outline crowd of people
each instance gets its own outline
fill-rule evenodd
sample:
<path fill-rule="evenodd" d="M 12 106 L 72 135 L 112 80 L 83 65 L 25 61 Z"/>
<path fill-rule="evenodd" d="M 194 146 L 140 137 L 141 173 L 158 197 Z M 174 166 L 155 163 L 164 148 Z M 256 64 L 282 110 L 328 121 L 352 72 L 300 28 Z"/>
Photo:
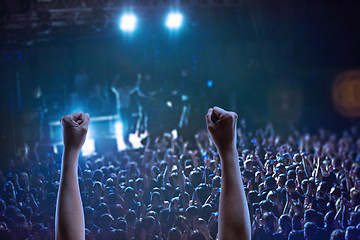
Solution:
<path fill-rule="evenodd" d="M 223 192 L 224 171 L 219 155 L 207 131 L 201 130 L 191 139 L 187 139 L 167 133 L 159 136 L 148 135 L 144 149 L 110 152 L 101 156 L 97 155 L 79 160 L 78 177 L 85 219 L 85 239 L 207 239 L 216 239 L 218 234 L 220 196 Z M 287 136 L 279 136 L 271 124 L 262 129 L 250 130 L 242 120 L 237 130 L 237 140 L 236 145 L 239 156 L 239 164 L 247 200 L 251 223 L 252 239 L 256 240 L 287 239 L 291 240 L 306 239 L 357 240 L 360 234 L 360 126 L 355 125 L 339 134 L 322 129 L 315 133 L 311 134 L 295 130 Z M 9 162 L 8 169 L 2 169 L 0 175 L 0 239 L 55 239 L 55 218 L 56 198 L 59 186 L 61 163 L 61 153 L 57 154 L 38 150 L 36 145 L 34 149 L 25 148 L 18 156 Z"/>

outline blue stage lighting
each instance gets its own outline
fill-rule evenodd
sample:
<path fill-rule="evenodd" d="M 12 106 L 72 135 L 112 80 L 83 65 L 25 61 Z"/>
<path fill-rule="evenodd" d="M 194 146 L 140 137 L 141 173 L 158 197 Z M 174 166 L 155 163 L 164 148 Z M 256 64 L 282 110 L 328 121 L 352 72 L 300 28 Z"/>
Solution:
<path fill-rule="evenodd" d="M 117 149 L 118 151 L 122 151 L 126 149 L 126 145 L 123 138 L 123 126 L 122 122 L 118 121 L 116 121 L 115 126 L 115 132 L 117 145 Z"/>
<path fill-rule="evenodd" d="M 90 156 L 95 153 L 95 139 L 91 138 L 87 138 L 83 146 L 81 152 L 83 157 L 84 156 Z"/>
<path fill-rule="evenodd" d="M 207 87 L 210 88 L 213 86 L 213 81 L 212 80 L 208 80 L 207 83 Z"/>
<path fill-rule="evenodd" d="M 119 24 L 121 30 L 127 32 L 131 32 L 135 30 L 136 26 L 137 19 L 135 15 L 130 13 L 126 14 L 124 14 L 121 18 L 120 22 L 120 26 Z"/>
<path fill-rule="evenodd" d="M 182 14 L 181 14 L 177 12 L 171 12 L 167 17 L 166 22 L 166 26 L 170 29 L 178 29 L 180 28 L 182 24 L 183 18 Z"/>

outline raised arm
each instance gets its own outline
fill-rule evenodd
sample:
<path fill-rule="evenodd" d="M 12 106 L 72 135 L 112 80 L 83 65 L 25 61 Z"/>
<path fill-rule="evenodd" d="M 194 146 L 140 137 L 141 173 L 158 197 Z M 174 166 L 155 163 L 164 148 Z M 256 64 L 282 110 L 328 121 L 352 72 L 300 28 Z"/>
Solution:
<path fill-rule="evenodd" d="M 78 160 L 81 148 L 85 141 L 86 136 L 90 120 L 88 113 L 84 114 L 81 112 L 77 112 L 61 118 L 61 123 L 63 136 L 64 148 L 61 170 L 60 183 L 57 200 L 55 229 L 56 239 L 77 240 L 85 239 L 85 228 L 83 208 L 80 193 L 78 181 L 78 175 L 77 171 L 78 167 Z"/>
<path fill-rule="evenodd" d="M 238 153 L 236 147 L 236 129 L 237 115 L 233 112 L 228 112 L 218 107 L 214 107 L 209 110 L 206 116 L 207 126 L 209 132 L 218 150 L 221 159 L 222 173 L 222 182 L 220 198 L 219 215 L 219 230 L 218 235 L 220 240 L 234 239 L 247 240 L 251 238 L 251 227 L 249 213 L 238 161 Z"/>

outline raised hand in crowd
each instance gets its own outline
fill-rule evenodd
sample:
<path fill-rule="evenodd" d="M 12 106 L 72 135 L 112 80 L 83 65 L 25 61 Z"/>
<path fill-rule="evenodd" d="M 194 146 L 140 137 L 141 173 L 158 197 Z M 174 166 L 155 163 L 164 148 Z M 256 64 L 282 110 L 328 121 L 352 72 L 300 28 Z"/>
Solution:
<path fill-rule="evenodd" d="M 90 121 L 89 113 L 76 112 L 61 118 L 61 120 L 64 148 L 61 170 L 60 183 L 57 200 L 56 213 L 56 221 L 55 225 L 56 239 L 76 240 L 85 239 L 85 225 L 83 209 L 78 182 L 78 160 L 81 149 L 85 141 Z"/>
<path fill-rule="evenodd" d="M 233 112 L 229 112 L 219 107 L 213 107 L 215 108 L 210 108 L 206 116 L 207 126 L 209 132 L 218 150 L 221 159 L 222 173 L 222 185 L 220 198 L 219 215 L 219 230 L 218 235 L 220 240 L 229 239 L 250 239 L 251 235 L 251 226 L 247 203 L 239 165 L 238 154 L 236 146 L 236 134 L 237 114 Z"/>

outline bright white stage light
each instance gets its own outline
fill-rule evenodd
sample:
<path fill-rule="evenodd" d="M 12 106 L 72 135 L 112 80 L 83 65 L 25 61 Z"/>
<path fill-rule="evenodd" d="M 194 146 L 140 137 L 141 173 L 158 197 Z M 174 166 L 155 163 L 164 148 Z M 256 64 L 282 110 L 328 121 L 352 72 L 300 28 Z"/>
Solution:
<path fill-rule="evenodd" d="M 88 130 L 85 142 L 82 148 L 81 152 L 82 156 L 90 156 L 96 151 L 95 147 L 95 143 L 93 127 L 90 125 L 88 129 Z"/>
<path fill-rule="evenodd" d="M 121 18 L 120 22 L 120 26 L 121 30 L 127 32 L 131 32 L 135 30 L 137 19 L 135 15 L 133 14 L 127 13 L 129 14 L 124 14 Z"/>
<path fill-rule="evenodd" d="M 95 140 L 92 138 L 87 138 L 82 148 L 82 156 L 91 156 L 95 151 Z"/>
<path fill-rule="evenodd" d="M 179 12 L 175 12 L 171 13 L 167 16 L 166 25 L 169 29 L 178 29 L 180 28 L 182 24 L 183 18 L 182 14 L 178 13 Z"/>
<path fill-rule="evenodd" d="M 126 145 L 123 138 L 123 124 L 119 121 L 118 120 L 115 124 L 115 131 L 117 146 L 117 150 L 120 151 L 124 150 L 126 149 Z"/>
<path fill-rule="evenodd" d="M 140 136 L 138 136 L 138 135 L 134 133 L 129 135 L 129 141 L 134 149 L 142 148 L 143 146 L 141 142 L 144 137 L 146 137 L 146 134 L 140 134 Z"/>

